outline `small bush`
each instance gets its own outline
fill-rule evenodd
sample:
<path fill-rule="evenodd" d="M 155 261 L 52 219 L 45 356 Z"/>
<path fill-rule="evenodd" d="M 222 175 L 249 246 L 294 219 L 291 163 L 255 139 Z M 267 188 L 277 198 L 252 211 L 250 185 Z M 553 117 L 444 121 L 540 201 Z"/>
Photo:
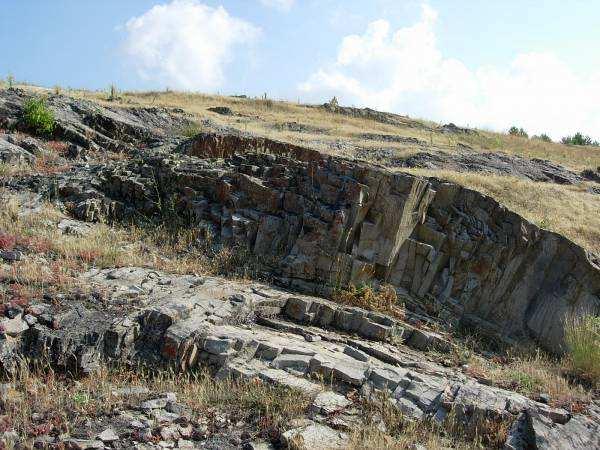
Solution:
<path fill-rule="evenodd" d="M 590 316 L 586 316 L 582 318 L 573 318 L 568 320 L 565 328 L 566 340 L 569 347 L 569 352 L 574 371 L 580 376 L 593 382 L 600 385 L 600 317 Z"/>
<path fill-rule="evenodd" d="M 600 146 L 600 142 L 594 140 L 590 137 L 582 134 L 583 133 L 578 132 L 572 136 L 568 136 L 561 139 L 561 143 L 569 145 L 592 146 Z"/>
<path fill-rule="evenodd" d="M 509 134 L 513 136 L 528 138 L 528 134 L 527 133 L 523 128 L 519 128 L 515 126 L 514 126 L 509 129 Z"/>
<path fill-rule="evenodd" d="M 35 133 L 43 135 L 51 135 L 54 130 L 55 124 L 54 116 L 51 110 L 47 107 L 44 99 L 40 98 L 36 99 L 35 98 L 27 101 L 24 106 L 24 119 L 28 127 Z"/>

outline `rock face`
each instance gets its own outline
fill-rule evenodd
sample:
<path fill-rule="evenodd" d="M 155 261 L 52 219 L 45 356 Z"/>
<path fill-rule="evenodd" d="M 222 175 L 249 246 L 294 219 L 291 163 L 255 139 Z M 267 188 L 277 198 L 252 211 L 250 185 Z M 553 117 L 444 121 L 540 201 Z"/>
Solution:
<path fill-rule="evenodd" d="M 310 443 L 316 434 L 331 442 L 333 447 L 345 448 L 347 434 L 334 431 L 320 423 L 330 415 L 352 422 L 353 403 L 345 395 L 357 389 L 362 396 L 369 397 L 376 392 L 383 393 L 411 420 L 429 419 L 441 422 L 452 412 L 465 429 L 474 429 L 487 419 L 512 424 L 506 448 L 528 448 L 524 443 L 536 441 L 538 448 L 597 448 L 600 437 L 600 417 L 593 409 L 588 416 L 571 414 L 564 410 L 533 401 L 513 392 L 483 385 L 459 370 L 447 368 L 427 360 L 415 346 L 426 332 L 414 328 L 405 322 L 357 308 L 347 307 L 319 298 L 294 294 L 262 284 L 229 281 L 213 277 L 175 276 L 143 268 L 91 270 L 81 280 L 104 293 L 103 305 L 81 303 L 68 311 L 49 305 L 32 305 L 31 310 L 39 319 L 28 328 L 3 340 L 0 364 L 9 369 L 13 351 L 32 359 L 49 357 L 53 364 L 81 372 L 92 372 L 104 362 L 116 361 L 151 364 L 154 368 L 170 366 L 180 371 L 194 370 L 200 366 L 210 368 L 217 378 L 257 379 L 297 389 L 314 398 L 311 409 L 312 420 L 286 433 L 284 440 L 300 435 Z M 170 398 L 162 397 L 143 402 L 139 407 L 145 411 L 164 409 Z"/>
<path fill-rule="evenodd" d="M 165 138 L 167 132 L 179 128 L 190 122 L 183 110 L 168 110 L 164 108 L 140 108 L 130 109 L 103 107 L 98 104 L 83 100 L 78 100 L 58 95 L 54 95 L 47 98 L 47 105 L 54 115 L 55 125 L 54 137 L 64 140 L 88 149 L 130 150 L 133 144 L 151 145 Z M 9 89 L 0 94 L 0 126 L 27 131 L 27 124 L 22 121 L 23 104 L 33 96 L 20 89 Z"/>
<path fill-rule="evenodd" d="M 84 220 L 98 220 L 100 216 L 123 217 L 139 212 L 158 215 L 166 202 L 224 244 L 246 246 L 256 254 L 279 261 L 272 269 L 281 285 L 312 294 L 329 295 L 335 287 L 366 282 L 390 283 L 414 297 L 429 300 L 444 318 L 464 321 L 500 339 L 533 339 L 552 352 L 559 353 L 564 349 L 563 322 L 567 315 L 600 314 L 600 271 L 598 258 L 560 235 L 540 229 L 485 195 L 453 184 L 387 171 L 340 158 L 322 156 L 316 151 L 262 138 L 245 139 L 242 135 L 202 134 L 178 147 L 141 154 L 138 161 L 91 169 L 77 182 L 74 176 L 58 182 L 61 195 L 75 205 L 75 213 Z"/>

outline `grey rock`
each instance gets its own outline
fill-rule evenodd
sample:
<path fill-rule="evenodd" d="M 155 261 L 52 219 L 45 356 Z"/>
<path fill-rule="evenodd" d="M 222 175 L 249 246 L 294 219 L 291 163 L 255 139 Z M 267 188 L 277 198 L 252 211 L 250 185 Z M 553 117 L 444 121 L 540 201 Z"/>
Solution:
<path fill-rule="evenodd" d="M 370 360 L 369 355 L 368 355 L 360 350 L 350 346 L 345 346 L 344 349 L 344 353 L 359 361 L 366 362 Z"/>
<path fill-rule="evenodd" d="M 20 261 L 24 258 L 24 254 L 20 251 L 16 250 L 8 251 L 10 250 L 0 250 L 0 259 L 10 262 Z"/>
<path fill-rule="evenodd" d="M 22 319 L 20 314 L 13 319 L 7 318 L 0 319 L 0 331 L 10 336 L 17 336 L 28 329 L 29 329 L 27 322 Z"/>
<path fill-rule="evenodd" d="M 312 402 L 311 409 L 314 413 L 318 413 L 328 415 L 339 412 L 344 409 L 350 406 L 352 402 L 343 396 L 331 391 L 326 391 L 318 394 Z"/>
<path fill-rule="evenodd" d="M 292 448 L 304 448 L 308 449 L 317 448 L 325 448 L 330 449 L 343 448 L 347 448 L 349 440 L 349 436 L 345 433 L 334 430 L 324 425 L 314 423 L 307 426 L 289 430 L 283 433 L 282 438 L 285 445 Z"/>
<path fill-rule="evenodd" d="M 119 437 L 115 431 L 111 428 L 108 428 L 103 431 L 97 435 L 97 439 L 98 439 L 103 442 L 111 442 L 116 441 L 120 438 Z"/>
<path fill-rule="evenodd" d="M 103 441 L 96 440 L 72 439 L 65 440 L 65 445 L 69 448 L 79 450 L 104 449 L 105 447 Z"/>

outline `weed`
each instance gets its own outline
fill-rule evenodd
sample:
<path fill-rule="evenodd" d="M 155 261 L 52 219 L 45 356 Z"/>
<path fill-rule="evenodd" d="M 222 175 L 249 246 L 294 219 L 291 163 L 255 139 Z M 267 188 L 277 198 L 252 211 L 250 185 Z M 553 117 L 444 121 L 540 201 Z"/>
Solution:
<path fill-rule="evenodd" d="M 25 103 L 24 108 L 24 119 L 27 126 L 35 133 L 42 135 L 50 135 L 53 133 L 55 125 L 54 114 L 47 106 L 45 100 L 42 98 L 32 98 Z"/>
<path fill-rule="evenodd" d="M 112 83 L 109 87 L 109 92 L 108 100 L 110 101 L 114 101 L 119 100 L 117 87 L 113 84 Z"/>
<path fill-rule="evenodd" d="M 600 385 L 600 317 L 589 316 L 585 316 L 579 319 L 571 318 L 567 320 L 565 328 L 566 340 L 569 347 L 569 353 L 573 369 L 575 373 L 593 383 Z"/>

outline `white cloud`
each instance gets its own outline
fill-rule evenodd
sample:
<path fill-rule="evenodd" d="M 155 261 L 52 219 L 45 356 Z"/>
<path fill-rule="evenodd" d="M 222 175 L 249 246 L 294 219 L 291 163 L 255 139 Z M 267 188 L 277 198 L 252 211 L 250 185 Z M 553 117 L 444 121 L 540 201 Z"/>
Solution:
<path fill-rule="evenodd" d="M 549 52 L 518 54 L 507 68 L 486 66 L 471 70 L 459 60 L 444 57 L 437 46 L 435 30 L 437 12 L 424 4 L 421 19 L 415 25 L 393 31 L 386 19 L 371 22 L 364 34 L 346 36 L 342 41 L 335 61 L 318 69 L 298 88 L 315 100 L 337 95 L 343 103 L 373 107 L 440 121 L 448 121 L 503 130 L 514 124 L 525 128 L 531 133 L 547 132 L 555 138 L 580 130 L 600 139 L 600 72 L 589 74 L 576 74 L 566 62 Z"/>
<path fill-rule="evenodd" d="M 194 90 L 211 90 L 221 85 L 225 79 L 225 68 L 232 60 L 237 47 L 247 46 L 259 35 L 260 29 L 241 19 L 232 16 L 222 7 L 212 8 L 196 0 L 174 0 L 167 4 L 155 6 L 140 16 L 130 19 L 125 26 L 127 34 L 123 49 L 126 55 L 141 77 L 170 87 Z"/>
<path fill-rule="evenodd" d="M 261 3 L 265 6 L 275 8 L 284 11 L 290 11 L 293 6 L 295 2 L 295 0 L 260 0 Z"/>

